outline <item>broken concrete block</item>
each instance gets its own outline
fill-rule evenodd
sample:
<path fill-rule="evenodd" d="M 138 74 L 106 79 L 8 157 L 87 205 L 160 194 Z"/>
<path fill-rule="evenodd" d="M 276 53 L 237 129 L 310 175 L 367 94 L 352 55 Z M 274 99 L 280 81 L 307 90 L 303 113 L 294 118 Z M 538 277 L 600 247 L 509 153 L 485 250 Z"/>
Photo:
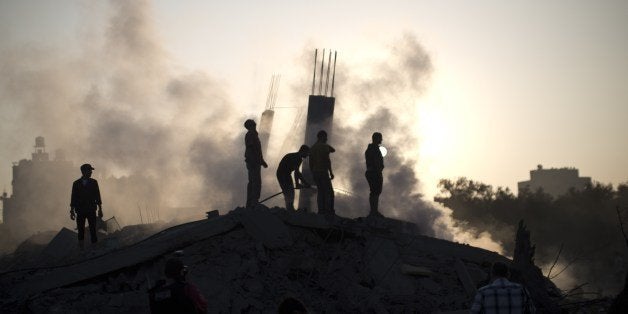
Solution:
<path fill-rule="evenodd" d="M 466 268 L 473 281 L 476 285 L 476 288 L 478 285 L 482 285 L 482 283 L 487 281 L 489 278 L 489 274 L 478 266 L 473 264 L 469 265 L 470 264 L 466 264 Z"/>
<path fill-rule="evenodd" d="M 219 216 L 219 211 L 217 210 L 212 210 L 214 211 L 210 211 L 206 212 L 207 219 L 211 219 Z"/>
<path fill-rule="evenodd" d="M 96 277 L 149 260 L 167 253 L 179 248 L 230 230 L 237 226 L 237 221 L 229 217 L 215 219 L 199 221 L 171 228 L 166 232 L 151 237 L 151 241 L 141 242 L 103 256 L 97 259 L 90 259 L 80 263 L 57 268 L 48 272 L 30 276 L 25 280 L 15 285 L 10 294 L 21 296 L 27 296 L 51 289 Z"/>
<path fill-rule="evenodd" d="M 249 235 L 256 240 L 264 244 L 264 246 L 270 249 L 275 249 L 291 245 L 293 242 L 289 230 L 282 220 L 268 211 L 265 207 L 259 206 L 254 209 L 245 209 L 240 211 L 240 221 Z"/>
<path fill-rule="evenodd" d="M 367 251 L 368 261 L 368 266 L 371 274 L 378 284 L 384 278 L 398 260 L 399 254 L 396 244 L 391 240 L 380 238 L 374 238 L 368 245 Z"/>
<path fill-rule="evenodd" d="M 459 279 L 461 282 L 466 292 L 468 297 L 474 297 L 477 291 L 476 286 L 468 272 L 463 262 L 458 258 L 456 258 L 455 265 L 455 269 Z"/>
<path fill-rule="evenodd" d="M 326 229 L 330 228 L 331 224 L 321 215 L 316 214 L 312 213 L 302 212 L 298 212 L 294 213 L 286 213 L 283 218 L 287 224 L 309 228 Z"/>
<path fill-rule="evenodd" d="M 403 274 L 417 276 L 423 276 L 428 277 L 434 275 L 432 271 L 425 267 L 418 266 L 407 264 L 405 264 L 405 263 L 401 265 L 401 271 Z"/>
<path fill-rule="evenodd" d="M 77 249 L 78 245 L 78 240 L 77 233 L 64 227 L 57 234 L 48 244 L 41 254 L 39 258 L 43 261 L 57 261 L 66 257 L 70 255 Z"/>

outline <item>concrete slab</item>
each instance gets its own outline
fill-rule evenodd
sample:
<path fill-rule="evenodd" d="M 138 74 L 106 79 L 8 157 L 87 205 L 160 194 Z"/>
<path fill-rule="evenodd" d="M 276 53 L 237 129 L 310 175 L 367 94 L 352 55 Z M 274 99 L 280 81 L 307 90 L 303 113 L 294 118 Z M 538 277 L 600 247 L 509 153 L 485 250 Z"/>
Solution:
<path fill-rule="evenodd" d="M 477 291 L 476 286 L 468 272 L 463 262 L 458 258 L 456 258 L 455 265 L 455 269 L 459 279 L 461 282 L 466 292 L 468 297 L 474 297 Z"/>
<path fill-rule="evenodd" d="M 398 249 L 394 241 L 387 239 L 376 237 L 369 241 L 367 249 L 368 263 L 369 270 L 372 276 L 378 283 L 387 276 L 388 272 L 392 271 L 393 265 L 399 261 L 399 254 Z"/>
<path fill-rule="evenodd" d="M 260 206 L 253 209 L 243 209 L 239 211 L 239 218 L 246 231 L 256 240 L 260 242 L 266 247 L 270 249 L 275 249 L 291 245 L 293 242 L 289 229 L 283 222 L 283 221 L 273 214 L 266 208 L 261 206 Z"/>
<path fill-rule="evenodd" d="M 418 266 L 407 264 L 405 264 L 405 263 L 401 265 L 401 272 L 404 274 L 408 275 L 419 276 L 428 277 L 434 275 L 432 271 L 425 267 Z"/>
<path fill-rule="evenodd" d="M 71 230 L 64 227 L 60 230 L 44 249 L 40 255 L 39 259 L 43 261 L 57 261 L 71 255 L 78 247 L 78 238 L 77 233 Z"/>
<path fill-rule="evenodd" d="M 174 227 L 166 232 L 161 232 L 147 239 L 97 258 L 62 267 L 55 268 L 47 272 L 29 276 L 19 283 L 15 285 L 11 292 L 11 296 L 15 298 L 27 298 L 35 294 L 51 289 L 64 286 L 83 281 L 142 263 L 158 257 L 177 249 L 228 231 L 238 226 L 238 221 L 230 217 L 220 217 L 210 220 L 204 220 Z"/>
<path fill-rule="evenodd" d="M 312 213 L 302 212 L 295 212 L 293 213 L 287 213 L 284 215 L 282 215 L 284 222 L 291 225 L 310 228 L 325 229 L 329 229 L 332 225 L 321 215 Z"/>

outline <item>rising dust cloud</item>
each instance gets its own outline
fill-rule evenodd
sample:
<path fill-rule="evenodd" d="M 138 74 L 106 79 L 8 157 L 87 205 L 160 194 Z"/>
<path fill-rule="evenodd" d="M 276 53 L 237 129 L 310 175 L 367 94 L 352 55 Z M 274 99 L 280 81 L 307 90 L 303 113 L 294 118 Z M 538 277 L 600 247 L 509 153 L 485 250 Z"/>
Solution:
<path fill-rule="evenodd" d="M 208 73 L 181 70 L 173 64 L 157 39 L 157 30 L 152 26 L 150 1 L 111 1 L 111 16 L 103 33 L 102 47 L 88 50 L 79 59 L 67 60 L 61 51 L 51 51 L 35 47 L 17 47 L 1 52 L 0 65 L 3 75 L 0 79 L 0 114 L 5 118 L 0 126 L 5 150 L 0 153 L 4 162 L 27 157 L 13 155 L 39 135 L 45 136 L 49 147 L 62 148 L 77 167 L 85 161 L 96 166 L 95 177 L 100 180 L 106 216 L 114 215 L 127 224 L 138 223 L 137 203 L 160 207 L 162 219 L 171 219 L 181 214 L 166 208 L 199 206 L 206 210 L 218 209 L 223 213 L 245 202 L 246 176 L 243 158 L 243 137 L 244 105 L 233 103 L 222 86 Z M 385 159 L 384 190 L 380 198 L 380 209 L 386 215 L 415 222 L 424 234 L 450 239 L 475 241 L 475 237 L 462 234 L 453 228 L 448 214 L 423 199 L 419 191 L 420 181 L 416 169 L 419 141 L 412 131 L 418 120 L 417 101 L 429 86 L 430 77 L 434 69 L 428 54 L 413 34 L 406 34 L 392 44 L 387 59 L 359 64 L 350 61 L 351 56 L 343 56 L 336 76 L 336 108 L 333 133 L 329 143 L 337 149 L 332 159 L 335 175 L 334 186 L 349 191 L 351 195 L 337 198 L 337 213 L 351 218 L 368 214 L 368 186 L 364 177 L 364 152 L 373 132 L 382 131 L 389 153 Z M 288 98 L 301 100 L 305 107 L 310 89 L 307 75 L 303 81 L 291 84 Z M 270 168 L 264 171 L 264 193 L 278 190 L 273 168 L 281 156 L 275 155 L 277 160 L 269 160 Z M 133 183 L 124 191 L 105 184 L 110 176 L 130 178 Z M 309 46 L 299 67 L 305 73 L 311 73 L 311 50 Z M 276 127 L 274 135 L 285 139 L 288 130 Z M 67 209 L 59 209 L 60 216 L 65 217 Z M 49 229 L 58 230 L 60 225 L 51 225 Z M 501 250 L 493 242 L 491 249 Z"/>

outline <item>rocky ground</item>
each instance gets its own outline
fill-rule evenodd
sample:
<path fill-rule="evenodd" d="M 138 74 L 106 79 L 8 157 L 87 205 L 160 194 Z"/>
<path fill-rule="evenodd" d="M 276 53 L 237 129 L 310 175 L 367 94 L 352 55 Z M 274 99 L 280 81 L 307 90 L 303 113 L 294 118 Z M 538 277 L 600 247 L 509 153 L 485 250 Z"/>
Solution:
<path fill-rule="evenodd" d="M 148 287 L 163 276 L 163 267 L 166 259 L 175 255 L 180 256 L 189 269 L 188 280 L 198 286 L 207 300 L 211 313 L 275 312 L 279 303 L 288 296 L 300 299 L 312 312 L 389 313 L 434 313 L 467 310 L 476 287 L 487 282 L 490 264 L 495 261 L 511 262 L 504 257 L 482 249 L 416 234 L 412 224 L 385 218 L 363 219 L 325 218 L 315 214 L 258 206 L 255 210 L 238 208 L 223 216 L 172 227 L 129 245 L 113 245 L 90 248 L 83 252 L 67 253 L 66 264 L 56 261 L 54 265 L 20 268 L 15 265 L 0 272 L 0 313 L 148 313 Z"/>

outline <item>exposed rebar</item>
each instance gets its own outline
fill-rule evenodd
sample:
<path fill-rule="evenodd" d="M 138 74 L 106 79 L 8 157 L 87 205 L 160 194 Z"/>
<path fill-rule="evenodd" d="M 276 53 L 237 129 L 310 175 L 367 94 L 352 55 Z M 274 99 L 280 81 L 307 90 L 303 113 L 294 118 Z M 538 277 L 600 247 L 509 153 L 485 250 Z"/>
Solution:
<path fill-rule="evenodd" d="M 325 96 L 327 96 L 328 87 L 329 83 L 330 68 L 331 62 L 331 49 L 329 52 L 328 63 L 326 79 L 325 90 Z"/>
<path fill-rule="evenodd" d="M 333 70 L 332 81 L 331 92 L 330 97 L 334 97 L 334 89 L 335 77 L 336 61 L 337 55 L 337 51 L 335 51 L 334 54 L 334 63 Z"/>
<path fill-rule="evenodd" d="M 313 76 L 312 89 L 311 93 L 312 95 L 314 94 L 315 86 L 316 73 L 317 59 L 317 53 L 318 49 L 315 49 L 314 67 Z"/>

